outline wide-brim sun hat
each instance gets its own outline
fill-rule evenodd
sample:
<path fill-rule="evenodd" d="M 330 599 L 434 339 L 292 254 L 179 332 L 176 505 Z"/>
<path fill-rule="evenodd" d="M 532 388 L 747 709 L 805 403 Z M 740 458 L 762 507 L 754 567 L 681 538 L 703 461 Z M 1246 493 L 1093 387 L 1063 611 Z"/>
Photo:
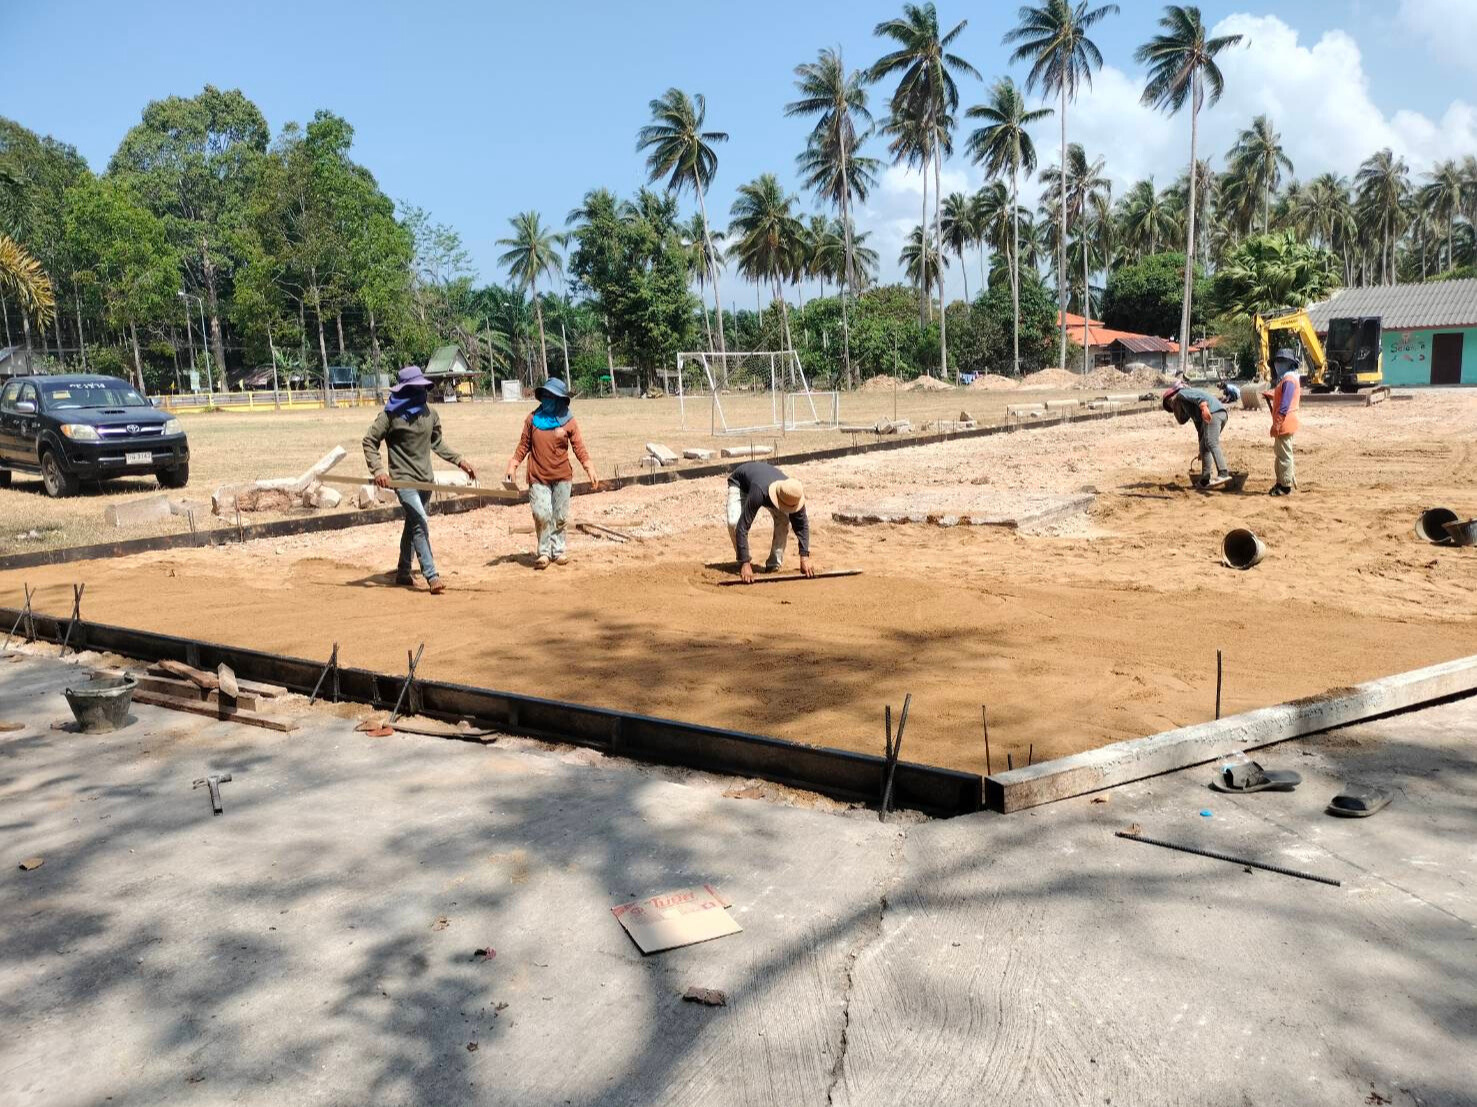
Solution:
<path fill-rule="evenodd" d="M 1162 404 L 1167 411 L 1170 402 L 1173 397 L 1184 388 L 1183 382 L 1178 382 L 1163 392 L 1161 399 Z"/>
<path fill-rule="evenodd" d="M 550 378 L 542 385 L 535 389 L 535 397 L 541 400 L 550 397 L 564 399 L 569 399 L 569 393 L 567 387 L 563 381 L 557 378 Z"/>
<path fill-rule="evenodd" d="M 805 495 L 802 482 L 794 478 L 787 478 L 775 482 L 769 486 L 768 496 L 774 507 L 788 514 L 794 514 L 805 507 Z"/>
<path fill-rule="evenodd" d="M 397 383 L 389 390 L 393 393 L 398 393 L 403 389 L 411 387 L 428 388 L 433 387 L 433 382 L 427 378 L 418 366 L 407 366 L 399 371 L 397 377 Z"/>
<path fill-rule="evenodd" d="M 1278 349 L 1273 358 L 1274 364 L 1284 362 L 1288 362 L 1295 366 L 1300 366 L 1300 361 L 1292 349 L 1288 348 Z"/>

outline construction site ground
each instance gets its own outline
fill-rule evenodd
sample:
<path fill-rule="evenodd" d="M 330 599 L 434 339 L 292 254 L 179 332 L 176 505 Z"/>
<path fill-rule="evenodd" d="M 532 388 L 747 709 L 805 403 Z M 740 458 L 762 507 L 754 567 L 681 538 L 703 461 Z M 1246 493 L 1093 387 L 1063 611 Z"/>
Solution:
<path fill-rule="evenodd" d="M 1416 515 L 1434 504 L 1477 515 L 1477 394 L 1439 391 L 1373 407 L 1306 406 L 1298 440 L 1299 494 L 1269 498 L 1271 450 L 1264 414 L 1236 413 L 1224 439 L 1233 467 L 1253 473 L 1244 495 L 1202 494 L 1188 487 L 1195 435 L 1160 412 L 795 466 L 808 488 L 817 566 L 863 570 L 856 578 L 724 588 L 735 572 L 723 522 L 724 478 L 715 477 L 575 498 L 572 520 L 604 523 L 637 537 L 622 545 L 570 530 L 571 566 L 533 571 L 527 507 L 495 507 L 432 521 L 434 549 L 450 591 L 438 598 L 392 586 L 399 524 L 214 549 L 179 551 L 8 572 L 0 586 L 15 606 L 24 580 L 37 588 L 37 608 L 65 615 L 75 582 L 86 582 L 85 618 L 311 658 L 326 658 L 336 641 L 344 664 L 403 673 L 407 651 L 426 643 L 419 675 L 881 754 L 883 706 L 913 694 L 904 758 L 977 772 L 985 770 L 980 705 L 988 705 L 993 768 L 1038 761 L 1213 718 L 1217 648 L 1224 653 L 1224 713 L 1263 706 L 1477 652 L 1477 553 L 1427 545 L 1411 533 Z M 904 499 L 1023 508 L 1071 494 L 1093 494 L 1088 510 L 1040 528 L 904 525 L 845 526 L 830 519 L 841 505 Z M 1244 574 L 1219 564 L 1221 536 L 1244 525 L 1266 541 L 1268 558 Z M 771 525 L 761 514 L 752 541 L 762 559 Z"/>
<path fill-rule="evenodd" d="M 745 800 L 753 783 L 647 769 L 584 751 L 501 738 L 495 745 L 355 733 L 349 711 L 297 708 L 302 729 L 283 735 L 140 706 L 126 730 L 92 737 L 51 730 L 78 670 L 41 647 L 0 667 L 0 718 L 21 728 L 0 734 L 0 1017 L 0 1099 L 7 1107 L 316 1104 L 846 1105 L 941 1104 L 1470 1105 L 1477 1077 L 1472 820 L 1477 819 L 1477 698 L 1261 750 L 1263 763 L 1303 773 L 1296 792 L 1227 797 L 1207 790 L 1207 766 L 1014 815 L 880 823 L 874 812 Z M 643 958 L 610 913 L 615 904 L 700 882 L 722 890 L 743 933 Z M 1336 888 L 1118 839 L 1112 833 L 1135 823 L 1142 833 L 1340 879 Z M 1322 807 L 1348 778 L 1390 784 L 1395 802 L 1371 820 L 1332 820 Z M 195 779 L 225 771 L 224 814 L 216 818 Z M 690 987 L 722 990 L 726 1007 L 683 1002 Z"/>

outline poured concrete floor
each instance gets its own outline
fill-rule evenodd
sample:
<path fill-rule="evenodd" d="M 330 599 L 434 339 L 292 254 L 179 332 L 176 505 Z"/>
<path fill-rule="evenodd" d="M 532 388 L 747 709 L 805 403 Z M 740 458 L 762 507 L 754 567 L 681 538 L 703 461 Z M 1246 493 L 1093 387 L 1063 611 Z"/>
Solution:
<path fill-rule="evenodd" d="M 34 656 L 0 666 L 0 718 L 28 724 L 0 738 L 0 1102 L 8 1106 L 104 1104 L 869 1104 L 1365 1104 L 1472 1104 L 1477 1069 L 1477 698 L 1258 752 L 1262 763 L 1304 773 L 1298 792 L 1227 797 L 1207 791 L 1203 767 L 1016 815 L 881 825 L 872 812 L 807 809 L 723 796 L 735 783 L 514 741 L 488 746 L 410 737 L 370 739 L 327 711 L 288 736 L 141 707 L 132 727 L 107 737 L 52 732 L 73 666 Z M 643 958 L 608 912 L 627 899 L 706 880 L 727 893 L 743 934 Z M 1149 833 L 1337 877 L 1338 889 L 1114 839 L 1131 822 Z M 1345 777 L 1390 776 L 1399 790 L 1393 806 L 1369 821 L 1333 821 L 1321 809 Z M 193 779 L 229 770 L 220 819 Z M 689 985 L 726 990 L 728 1007 L 698 1007 L 679 999 Z M 477 964 L 471 951 L 491 945 L 497 957 Z"/>

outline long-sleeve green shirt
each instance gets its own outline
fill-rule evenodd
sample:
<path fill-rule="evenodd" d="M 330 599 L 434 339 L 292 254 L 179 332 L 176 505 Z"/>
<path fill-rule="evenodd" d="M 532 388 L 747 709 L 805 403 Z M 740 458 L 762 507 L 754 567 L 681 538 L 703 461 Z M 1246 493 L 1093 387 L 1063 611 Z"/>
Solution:
<path fill-rule="evenodd" d="M 428 405 L 425 410 L 410 419 L 400 414 L 393 418 L 382 410 L 371 425 L 362 442 L 365 461 L 371 473 L 376 475 L 385 468 L 380 455 L 380 444 L 384 442 L 387 449 L 391 479 L 402 481 L 434 482 L 431 452 L 453 464 L 460 464 L 462 457 L 444 443 L 439 415 Z"/>

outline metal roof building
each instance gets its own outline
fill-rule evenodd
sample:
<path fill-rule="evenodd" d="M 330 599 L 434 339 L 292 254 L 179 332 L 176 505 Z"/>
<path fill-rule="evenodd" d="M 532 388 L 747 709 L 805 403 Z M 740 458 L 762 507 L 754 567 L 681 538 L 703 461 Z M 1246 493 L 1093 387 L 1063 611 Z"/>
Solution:
<path fill-rule="evenodd" d="M 1381 320 L 1384 381 L 1393 385 L 1477 385 L 1477 278 L 1412 284 L 1374 286 L 1341 290 L 1327 301 L 1307 308 L 1316 330 L 1326 333 L 1331 319 L 1349 317 L 1377 317 Z"/>

